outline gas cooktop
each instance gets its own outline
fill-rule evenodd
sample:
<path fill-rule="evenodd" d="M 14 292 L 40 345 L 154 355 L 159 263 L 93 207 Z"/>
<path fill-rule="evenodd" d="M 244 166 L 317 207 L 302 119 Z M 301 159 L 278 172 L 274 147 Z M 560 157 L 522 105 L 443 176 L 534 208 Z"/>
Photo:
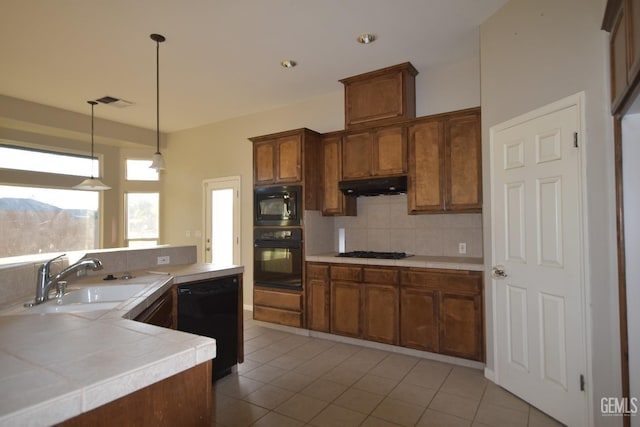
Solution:
<path fill-rule="evenodd" d="M 338 253 L 337 257 L 363 258 L 391 259 L 400 259 L 404 258 L 412 256 L 403 252 L 386 252 L 364 251 L 352 251 L 350 252 Z"/>

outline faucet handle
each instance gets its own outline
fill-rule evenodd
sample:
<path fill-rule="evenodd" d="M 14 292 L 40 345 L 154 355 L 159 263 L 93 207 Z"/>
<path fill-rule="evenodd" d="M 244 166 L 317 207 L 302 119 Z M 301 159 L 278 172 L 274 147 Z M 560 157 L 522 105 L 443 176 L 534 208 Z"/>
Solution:
<path fill-rule="evenodd" d="M 65 256 L 66 254 L 66 253 L 55 257 L 47 261 L 41 266 L 41 270 L 49 270 L 52 262 Z"/>

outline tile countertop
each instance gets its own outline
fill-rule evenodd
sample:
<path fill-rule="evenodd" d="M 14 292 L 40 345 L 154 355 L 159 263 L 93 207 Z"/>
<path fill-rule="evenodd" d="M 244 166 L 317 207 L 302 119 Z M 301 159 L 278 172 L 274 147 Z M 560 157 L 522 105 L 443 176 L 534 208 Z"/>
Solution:
<path fill-rule="evenodd" d="M 484 262 L 482 258 L 460 257 L 426 256 L 412 256 L 401 259 L 352 258 L 350 257 L 338 257 L 336 253 L 326 253 L 328 254 L 311 255 L 307 255 L 305 259 L 310 262 L 341 263 L 351 264 L 372 265 L 423 268 L 447 269 L 458 270 L 484 271 Z"/>
<path fill-rule="evenodd" d="M 21 311 L 22 301 L 0 313 L 0 408 L 0 426 L 44 426 L 54 424 L 88 411 L 156 382 L 174 375 L 215 357 L 216 348 L 214 339 L 154 326 L 131 320 L 174 284 L 244 273 L 244 268 L 240 266 L 221 268 L 208 263 L 153 268 L 156 275 L 147 271 L 133 272 L 134 279 L 103 282 L 98 275 L 69 283 L 69 288 L 89 285 L 122 284 L 146 284 L 147 288 L 114 309 L 68 314 L 6 314 Z"/>

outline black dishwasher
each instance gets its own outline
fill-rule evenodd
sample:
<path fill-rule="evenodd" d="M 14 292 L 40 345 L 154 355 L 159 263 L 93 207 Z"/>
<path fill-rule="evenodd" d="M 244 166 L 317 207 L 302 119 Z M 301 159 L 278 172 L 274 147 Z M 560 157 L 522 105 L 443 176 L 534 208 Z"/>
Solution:
<path fill-rule="evenodd" d="M 216 357 L 213 361 L 213 381 L 230 373 L 233 366 L 237 363 L 238 353 L 238 276 L 215 279 L 210 279 L 191 283 L 178 286 L 178 330 L 216 339 Z"/>

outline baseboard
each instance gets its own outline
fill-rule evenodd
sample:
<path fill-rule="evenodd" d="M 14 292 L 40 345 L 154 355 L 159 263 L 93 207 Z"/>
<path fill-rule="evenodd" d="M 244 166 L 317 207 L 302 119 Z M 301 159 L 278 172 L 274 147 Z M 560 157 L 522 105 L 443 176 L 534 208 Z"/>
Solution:
<path fill-rule="evenodd" d="M 497 383 L 495 372 L 493 369 L 488 369 L 490 368 L 486 367 L 484 369 L 484 377 L 488 379 L 495 383 Z"/>

